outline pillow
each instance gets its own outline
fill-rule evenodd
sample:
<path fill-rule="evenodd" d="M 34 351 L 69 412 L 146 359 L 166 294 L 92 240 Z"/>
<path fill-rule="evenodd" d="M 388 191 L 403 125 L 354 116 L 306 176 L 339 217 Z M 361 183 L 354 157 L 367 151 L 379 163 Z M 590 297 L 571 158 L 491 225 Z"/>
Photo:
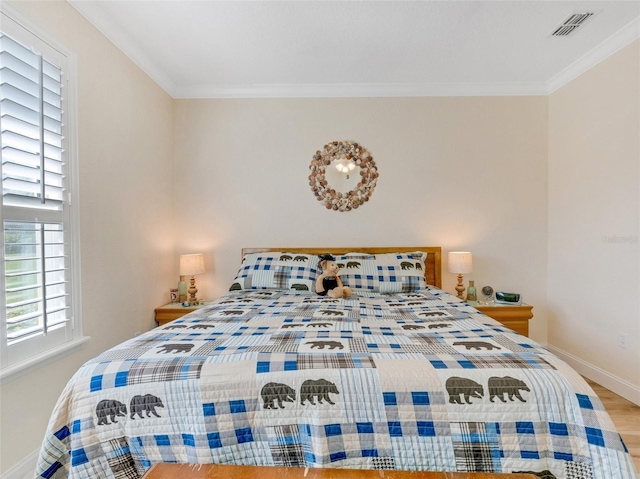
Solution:
<path fill-rule="evenodd" d="M 335 258 L 341 270 L 339 274 L 343 284 L 353 289 L 386 294 L 391 293 L 413 292 L 426 289 L 427 285 L 424 275 L 426 252 L 411 252 L 409 253 L 392 253 L 371 255 L 362 253 L 349 253 Z"/>
<path fill-rule="evenodd" d="M 339 276 L 344 286 L 347 286 L 354 290 L 363 290 L 371 292 L 378 292 L 379 288 L 378 275 L 375 255 L 360 253 L 348 253 L 344 255 L 335 256 L 337 265 L 340 269 Z"/>
<path fill-rule="evenodd" d="M 378 272 L 379 292 L 384 294 L 389 293 L 394 293 L 413 292 L 423 290 L 427 287 L 424 274 L 425 268 L 425 261 L 427 254 L 424 252 L 412 252 L 410 253 L 393 253 L 376 255 L 377 268 Z"/>
<path fill-rule="evenodd" d="M 244 256 L 241 266 L 231 286 L 229 291 L 260 289 L 272 289 L 310 291 L 315 291 L 315 281 L 320 272 L 317 256 L 297 253 L 277 252 L 266 252 L 264 253 L 251 253 Z"/>

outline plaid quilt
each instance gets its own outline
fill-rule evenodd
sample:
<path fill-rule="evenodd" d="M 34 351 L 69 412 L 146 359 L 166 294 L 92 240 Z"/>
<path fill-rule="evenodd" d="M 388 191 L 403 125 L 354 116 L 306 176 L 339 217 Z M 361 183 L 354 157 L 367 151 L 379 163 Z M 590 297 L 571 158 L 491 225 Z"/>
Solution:
<path fill-rule="evenodd" d="M 138 478 L 155 462 L 173 462 L 447 471 L 529 472 L 546 479 L 638 479 L 624 444 L 597 396 L 574 370 L 534 342 L 503 327 L 456 298 L 435 288 L 418 292 L 387 295 L 362 292 L 347 300 L 337 300 L 302 291 L 254 290 L 234 292 L 189 315 L 114 347 L 83 365 L 67 385 L 51 418 L 38 462 L 37 478 Z"/>

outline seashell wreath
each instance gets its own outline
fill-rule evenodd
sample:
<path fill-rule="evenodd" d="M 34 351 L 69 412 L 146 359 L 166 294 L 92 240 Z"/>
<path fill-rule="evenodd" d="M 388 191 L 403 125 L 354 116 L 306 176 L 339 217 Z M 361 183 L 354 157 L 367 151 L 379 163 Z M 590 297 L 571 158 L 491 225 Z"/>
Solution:
<path fill-rule="evenodd" d="M 368 151 L 357 143 L 349 141 L 334 141 L 324 146 L 324 151 L 316 151 L 309 168 L 311 172 L 309 176 L 309 184 L 318 201 L 322 201 L 327 209 L 344 212 L 357 208 L 367 202 L 372 194 L 379 176 L 375 162 Z M 329 186 L 325 174 L 327 168 L 335 160 L 352 160 L 360 170 L 361 179 L 353 190 L 345 193 L 339 192 Z"/>

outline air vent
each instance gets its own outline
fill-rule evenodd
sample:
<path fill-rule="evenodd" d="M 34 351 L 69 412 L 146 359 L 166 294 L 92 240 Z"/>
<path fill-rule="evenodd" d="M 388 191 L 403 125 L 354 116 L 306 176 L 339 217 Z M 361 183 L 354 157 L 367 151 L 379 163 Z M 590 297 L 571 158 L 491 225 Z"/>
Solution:
<path fill-rule="evenodd" d="M 559 26 L 552 32 L 550 36 L 561 37 L 565 37 L 575 33 L 577 29 L 585 24 L 591 17 L 595 15 L 595 12 L 584 12 L 580 13 L 574 13 L 569 17 Z"/>

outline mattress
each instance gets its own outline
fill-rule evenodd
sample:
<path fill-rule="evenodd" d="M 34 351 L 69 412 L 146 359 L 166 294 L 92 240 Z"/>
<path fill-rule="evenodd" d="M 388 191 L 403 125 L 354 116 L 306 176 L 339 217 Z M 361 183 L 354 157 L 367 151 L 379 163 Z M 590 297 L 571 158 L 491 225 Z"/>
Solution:
<path fill-rule="evenodd" d="M 156 462 L 170 462 L 445 471 L 531 472 L 545 478 L 592 479 L 638 479 L 631 458 L 598 397 L 577 373 L 534 341 L 512 332 L 446 292 L 432 288 L 410 293 L 383 294 L 359 292 L 349 299 L 333 299 L 298 290 L 237 290 L 184 317 L 114 347 L 83 365 L 66 386 L 51 418 L 39 457 L 37 477 L 58 478 L 137 478 Z"/>

